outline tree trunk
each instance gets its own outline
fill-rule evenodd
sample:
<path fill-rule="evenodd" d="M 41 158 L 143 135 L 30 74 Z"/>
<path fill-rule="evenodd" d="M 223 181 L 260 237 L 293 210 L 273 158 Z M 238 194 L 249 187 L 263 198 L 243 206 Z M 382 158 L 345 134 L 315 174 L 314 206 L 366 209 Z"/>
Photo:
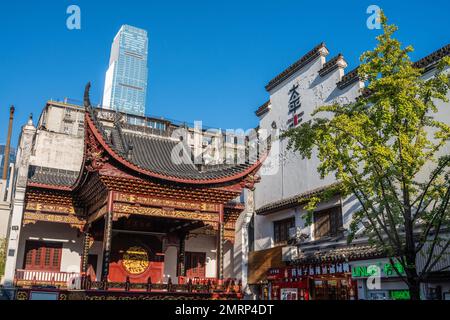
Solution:
<path fill-rule="evenodd" d="M 416 258 L 414 253 L 410 255 L 406 256 L 406 262 L 407 264 L 405 270 L 408 285 L 410 293 L 410 299 L 413 300 L 420 300 L 420 283 L 415 262 Z"/>
<path fill-rule="evenodd" d="M 408 277 L 408 285 L 410 293 L 410 299 L 413 300 L 420 300 L 420 282 L 416 279 L 418 278 L 413 279 L 409 279 Z"/>

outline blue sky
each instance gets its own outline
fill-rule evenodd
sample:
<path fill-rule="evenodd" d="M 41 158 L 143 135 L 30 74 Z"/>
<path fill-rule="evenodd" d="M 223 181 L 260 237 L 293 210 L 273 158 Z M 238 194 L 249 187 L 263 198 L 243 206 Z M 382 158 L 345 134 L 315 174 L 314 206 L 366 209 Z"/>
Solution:
<path fill-rule="evenodd" d="M 37 117 L 48 99 L 61 99 L 67 97 L 81 101 L 85 83 L 92 80 L 92 101 L 101 102 L 105 72 L 108 66 L 110 47 L 114 36 L 122 24 L 131 24 L 149 31 L 149 83 L 146 114 L 190 122 L 201 119 L 206 126 L 247 129 L 256 126 L 258 120 L 254 114 L 257 107 L 269 98 L 264 86 L 275 76 L 320 42 L 324 41 L 330 51 L 330 57 L 342 52 L 349 65 L 347 72 L 357 65 L 361 52 L 374 48 L 377 31 L 366 28 L 366 8 L 372 4 L 379 5 L 400 29 L 396 36 L 406 45 L 411 44 L 416 49 L 411 58 L 416 60 L 448 43 L 450 26 L 450 2 L 446 0 L 436 1 L 379 1 L 375 0 L 331 1 L 230 1 L 103 1 L 57 0 L 53 1 L 0 1 L 0 28 L 1 32 L 0 51 L 0 143 L 5 141 L 9 105 L 14 103 L 17 111 L 13 141 L 16 145 L 20 128 L 31 112 Z M 81 7 L 81 30 L 70 31 L 66 27 L 66 9 L 71 3 Z"/>

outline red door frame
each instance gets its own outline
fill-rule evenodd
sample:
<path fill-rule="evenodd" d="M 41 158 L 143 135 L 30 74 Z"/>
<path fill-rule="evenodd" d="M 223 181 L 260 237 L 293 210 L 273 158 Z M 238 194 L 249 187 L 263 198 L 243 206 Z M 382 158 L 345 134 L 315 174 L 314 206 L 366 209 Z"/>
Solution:
<path fill-rule="evenodd" d="M 186 251 L 185 256 L 186 277 L 191 278 L 205 278 L 206 276 L 206 253 L 204 252 L 187 252 Z"/>

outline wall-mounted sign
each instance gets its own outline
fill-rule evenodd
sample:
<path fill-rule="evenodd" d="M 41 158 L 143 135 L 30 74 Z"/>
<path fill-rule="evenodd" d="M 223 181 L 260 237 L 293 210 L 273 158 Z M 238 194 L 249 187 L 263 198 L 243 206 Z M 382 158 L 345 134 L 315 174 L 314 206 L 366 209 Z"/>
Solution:
<path fill-rule="evenodd" d="M 344 273 L 350 273 L 350 267 L 348 263 L 336 263 L 334 264 L 306 265 L 284 268 L 274 268 L 269 270 L 267 278 L 270 280 L 280 279 L 287 278 L 299 278 L 303 276 L 325 275 L 329 274 Z"/>
<path fill-rule="evenodd" d="M 289 111 L 290 113 L 294 112 L 301 107 L 300 99 L 300 95 L 297 90 L 299 86 L 298 84 L 295 84 L 289 92 L 290 99 L 289 100 Z"/>
<path fill-rule="evenodd" d="M 391 263 L 378 261 L 371 264 L 366 263 L 362 264 L 352 264 L 351 269 L 352 274 L 352 278 L 367 278 L 372 276 L 389 277 L 398 277 L 398 274 L 405 275 L 404 267 L 398 262 L 394 263 L 394 267 Z M 395 270 L 397 268 L 398 273 Z"/>
<path fill-rule="evenodd" d="M 290 96 L 288 106 L 289 118 L 286 124 L 289 128 L 292 128 L 298 125 L 302 120 L 302 118 L 304 114 L 304 112 L 300 112 L 300 113 L 297 112 L 300 107 L 301 107 L 300 96 L 298 89 L 299 85 L 298 84 L 294 84 L 292 88 L 289 92 L 288 95 Z"/>
<path fill-rule="evenodd" d="M 390 298 L 393 300 L 410 300 L 410 294 L 409 290 L 393 290 L 391 291 L 390 292 Z"/>
<path fill-rule="evenodd" d="M 149 265 L 149 256 L 147 250 L 141 247 L 131 247 L 123 254 L 123 258 L 122 263 L 124 268 L 129 274 L 134 275 L 138 275 L 144 273 L 148 269 Z"/>

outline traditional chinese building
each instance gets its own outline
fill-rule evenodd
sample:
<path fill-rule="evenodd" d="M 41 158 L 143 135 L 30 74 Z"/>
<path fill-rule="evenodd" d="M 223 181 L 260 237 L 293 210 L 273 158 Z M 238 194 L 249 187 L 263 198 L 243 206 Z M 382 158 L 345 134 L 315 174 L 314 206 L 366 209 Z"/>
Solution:
<path fill-rule="evenodd" d="M 235 277 L 234 255 L 235 223 L 245 206 L 239 200 L 244 188 L 252 188 L 257 181 L 256 174 L 262 163 L 262 153 L 257 152 L 241 164 L 194 164 L 192 153 L 183 136 L 174 135 L 175 128 L 166 122 L 156 129 L 133 126 L 123 122 L 123 116 L 110 110 L 105 118 L 103 110 L 92 108 L 87 87 L 83 107 L 72 110 L 77 120 L 82 113 L 83 121 L 78 129 L 69 128 L 68 138 L 59 140 L 51 135 L 50 122 L 40 122 L 37 130 L 31 120 L 23 128 L 19 147 L 16 198 L 11 224 L 5 282 L 20 287 L 36 285 L 52 285 L 65 288 L 71 279 L 83 276 L 95 286 L 103 288 L 148 285 L 183 285 L 191 282 L 214 285 Z M 48 139 L 47 147 L 60 141 L 60 146 L 53 145 L 51 152 L 56 152 L 53 167 L 38 165 L 53 157 L 49 152 L 42 152 L 37 145 L 39 139 Z M 79 170 L 62 169 L 64 164 L 56 165 L 58 158 L 67 156 L 70 168 L 76 167 L 80 161 Z M 85 134 L 80 134 L 80 126 Z"/>

